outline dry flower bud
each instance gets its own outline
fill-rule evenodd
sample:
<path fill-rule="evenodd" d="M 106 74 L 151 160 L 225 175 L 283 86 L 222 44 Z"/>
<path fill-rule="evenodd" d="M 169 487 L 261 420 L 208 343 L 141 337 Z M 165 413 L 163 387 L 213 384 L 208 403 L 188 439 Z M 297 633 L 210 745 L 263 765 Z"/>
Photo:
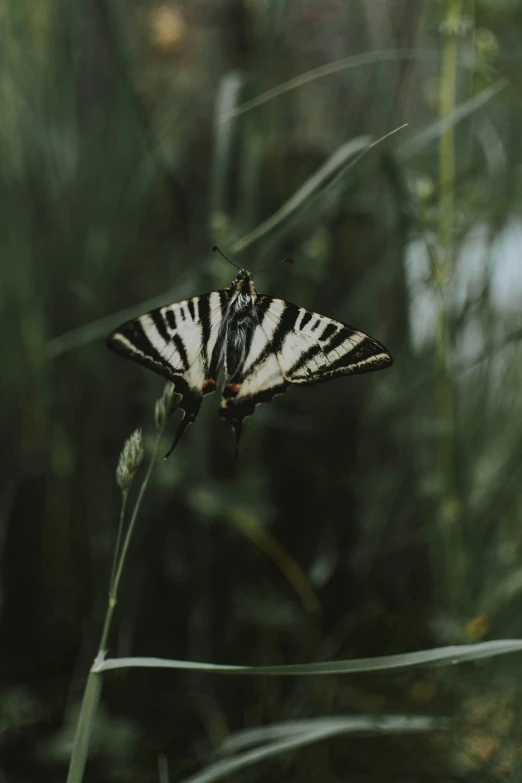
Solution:
<path fill-rule="evenodd" d="M 135 474 L 141 463 L 144 455 L 142 433 L 138 428 L 126 441 L 121 452 L 116 472 L 116 478 L 118 485 L 123 492 L 127 491 L 130 487 Z"/>
<path fill-rule="evenodd" d="M 166 418 L 170 416 L 178 406 L 182 398 L 182 395 L 175 392 L 173 383 L 167 383 L 165 387 L 161 398 L 156 401 L 155 412 L 155 417 L 156 425 L 158 429 L 162 427 Z"/>

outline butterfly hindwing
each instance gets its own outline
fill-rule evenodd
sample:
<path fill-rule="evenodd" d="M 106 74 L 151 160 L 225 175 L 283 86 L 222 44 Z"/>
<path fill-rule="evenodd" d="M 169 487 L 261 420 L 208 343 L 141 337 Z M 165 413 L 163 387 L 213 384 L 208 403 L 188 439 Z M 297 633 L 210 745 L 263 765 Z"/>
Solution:
<path fill-rule="evenodd" d="M 229 296 L 227 291 L 218 291 L 161 307 L 125 323 L 113 332 L 108 339 L 108 345 L 112 350 L 153 370 L 173 383 L 176 391 L 182 395 L 180 406 L 185 414 L 176 437 L 176 445 L 188 424 L 195 421 L 204 395 L 215 390 L 216 378 L 211 373 L 212 358 Z"/>

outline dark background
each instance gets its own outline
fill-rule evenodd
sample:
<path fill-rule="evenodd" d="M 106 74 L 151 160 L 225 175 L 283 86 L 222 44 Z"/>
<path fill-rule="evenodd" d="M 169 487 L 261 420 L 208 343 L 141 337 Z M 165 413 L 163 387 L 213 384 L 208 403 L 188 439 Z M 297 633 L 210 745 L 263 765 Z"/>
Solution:
<path fill-rule="evenodd" d="M 484 639 L 522 636 L 520 325 L 521 68 L 522 8 L 515 0 L 357 0 L 213 0 L 159 4 L 135 0 L 4 0 L 0 7 L 0 187 L 2 464 L 0 494 L 0 781 L 64 781 L 85 677 L 98 647 L 120 501 L 114 473 L 123 441 L 140 426 L 148 448 L 154 439 L 154 403 L 164 388 L 160 377 L 110 354 L 103 341 L 112 328 L 154 306 L 228 285 L 236 273 L 209 249 L 215 244 L 251 271 L 291 255 L 295 265 L 276 266 L 254 279 L 258 289 L 355 325 L 387 345 L 396 363 L 387 371 L 290 391 L 246 421 L 240 463 L 233 467 L 233 438 L 217 415 L 217 396 L 206 398 L 202 413 L 171 458 L 156 465 L 123 579 L 109 653 L 262 665 L 381 655 Z M 216 745 L 236 729 L 319 715 L 403 713 L 453 717 L 451 731 L 405 736 L 334 739 L 236 774 L 233 780 L 364 781 L 521 780 L 520 659 L 516 656 L 461 667 L 329 678 L 226 678 L 185 672 L 128 670 L 106 677 L 87 780 L 156 782 L 161 753 L 175 782 L 207 764 Z M 306 196 L 298 189 L 345 143 L 362 147 L 407 122 L 408 126 Z M 366 61 L 305 82 L 225 122 L 217 120 L 252 98 L 326 63 L 364 53 Z M 300 201 L 292 216 L 241 248 L 241 240 L 297 193 Z"/>

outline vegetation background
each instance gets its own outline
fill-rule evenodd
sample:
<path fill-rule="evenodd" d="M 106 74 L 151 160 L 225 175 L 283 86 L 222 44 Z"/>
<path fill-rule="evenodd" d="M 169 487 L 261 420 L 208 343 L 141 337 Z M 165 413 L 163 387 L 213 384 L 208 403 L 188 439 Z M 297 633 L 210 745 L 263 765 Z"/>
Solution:
<path fill-rule="evenodd" d="M 0 218 L 2 363 L 2 463 L 0 497 L 0 781 L 63 781 L 85 679 L 99 638 L 121 498 L 114 475 L 122 443 L 136 427 L 143 427 L 147 445 L 154 436 L 154 403 L 164 387 L 160 378 L 107 352 L 103 338 L 122 321 L 157 305 L 228 285 L 235 272 L 209 249 L 215 244 L 251 271 L 291 255 L 294 266 L 276 266 L 256 279 L 258 289 L 356 325 L 389 346 L 396 364 L 386 372 L 340 380 L 278 398 L 247 421 L 238 469 L 233 466 L 233 438 L 216 414 L 217 398 L 207 398 L 202 415 L 170 459 L 157 465 L 140 515 L 110 641 L 110 653 L 262 665 L 393 654 L 456 643 L 522 636 L 520 313 L 522 5 L 516 0 L 197 0 L 159 4 L 150 0 L 1 0 L 0 5 Z M 229 780 L 368 781 L 450 781 L 522 780 L 520 657 L 510 656 L 458 667 L 323 678 L 220 678 L 208 674 L 147 670 L 115 672 L 105 680 L 86 779 L 96 781 L 177 781 L 207 765 L 219 743 L 237 729 L 317 716 L 405 714 L 451 717 L 450 730 L 330 739 L 237 773 Z M 406 123 L 407 127 L 362 154 L 369 144 Z"/>

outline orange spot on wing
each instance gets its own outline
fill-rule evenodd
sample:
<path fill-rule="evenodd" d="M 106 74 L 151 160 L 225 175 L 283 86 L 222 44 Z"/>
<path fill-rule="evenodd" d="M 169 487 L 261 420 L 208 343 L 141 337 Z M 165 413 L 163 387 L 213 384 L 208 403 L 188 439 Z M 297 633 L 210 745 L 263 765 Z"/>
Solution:
<path fill-rule="evenodd" d="M 230 383 L 232 384 L 226 384 L 225 388 L 229 390 L 232 394 L 236 394 L 239 392 L 240 388 L 240 384 Z"/>
<path fill-rule="evenodd" d="M 202 389 L 203 393 L 213 391 L 216 385 L 216 381 L 214 379 L 210 378 L 204 381 Z"/>

